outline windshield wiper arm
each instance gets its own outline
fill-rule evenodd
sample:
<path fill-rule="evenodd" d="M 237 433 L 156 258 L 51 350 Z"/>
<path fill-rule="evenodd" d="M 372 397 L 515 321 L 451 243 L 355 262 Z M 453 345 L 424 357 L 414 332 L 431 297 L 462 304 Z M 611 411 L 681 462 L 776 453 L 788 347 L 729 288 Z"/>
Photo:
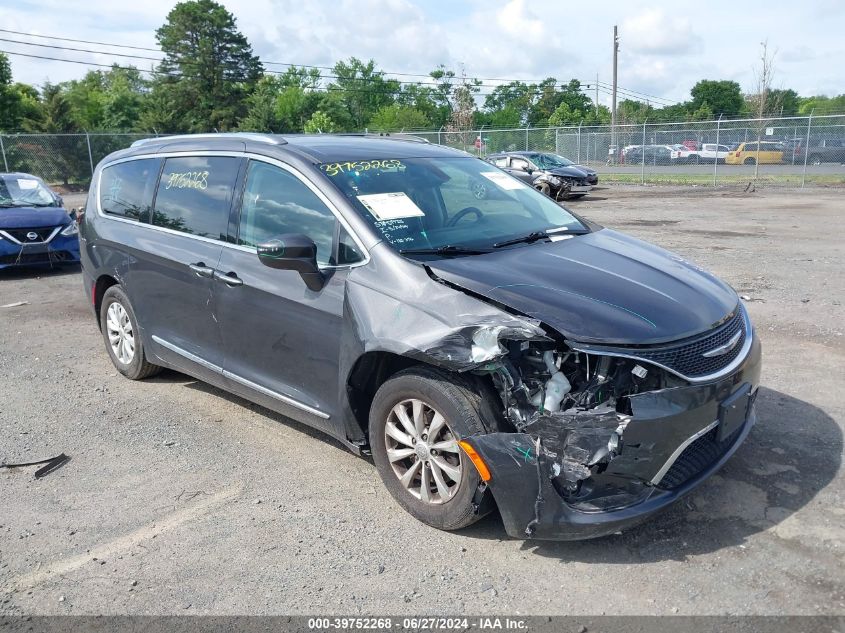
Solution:
<path fill-rule="evenodd" d="M 549 239 L 549 235 L 544 231 L 535 231 L 523 236 L 499 242 L 493 244 L 493 248 L 497 248 L 520 243 L 532 243 L 541 239 Z"/>
<path fill-rule="evenodd" d="M 469 255 L 474 254 L 481 254 L 490 253 L 489 249 L 472 248 L 454 245 L 446 245 L 434 248 L 423 248 L 403 249 L 399 250 L 399 254 L 431 254 L 438 255 L 465 254 Z"/>

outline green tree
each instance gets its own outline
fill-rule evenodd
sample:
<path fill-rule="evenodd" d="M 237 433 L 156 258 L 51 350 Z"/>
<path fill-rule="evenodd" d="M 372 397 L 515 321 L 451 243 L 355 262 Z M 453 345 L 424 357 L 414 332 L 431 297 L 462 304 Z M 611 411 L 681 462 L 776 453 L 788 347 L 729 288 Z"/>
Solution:
<path fill-rule="evenodd" d="M 247 114 L 239 123 L 238 127 L 240 131 L 274 132 L 279 131 L 279 122 L 276 112 L 276 102 L 280 90 L 279 79 L 275 76 L 264 76 L 259 81 L 255 89 L 246 99 L 247 107 Z"/>
<path fill-rule="evenodd" d="M 395 95 L 400 92 L 400 83 L 396 80 L 386 79 L 383 72 L 376 69 L 375 63 L 372 59 L 365 63 L 352 56 L 348 61 L 338 61 L 332 69 L 336 80 L 328 86 L 328 90 L 339 93 L 348 111 L 355 129 L 363 129 L 367 123 L 379 109 L 394 102 Z"/>
<path fill-rule="evenodd" d="M 319 110 L 318 109 L 304 125 L 304 131 L 307 133 L 331 133 L 335 131 L 335 127 L 333 122 L 327 114 Z"/>
<path fill-rule="evenodd" d="M 500 120 L 512 120 L 515 113 L 517 116 L 516 125 L 523 125 L 528 123 L 529 113 L 533 104 L 534 91 L 537 86 L 527 84 L 521 81 L 513 81 L 498 86 L 485 98 L 484 109 L 491 114 L 507 110 L 508 114 L 503 117 L 496 117 Z"/>
<path fill-rule="evenodd" d="M 806 116 L 812 112 L 817 115 L 822 114 L 836 114 L 845 113 L 845 94 L 834 97 L 829 97 L 823 95 L 799 98 L 798 114 Z"/>
<path fill-rule="evenodd" d="M 385 131 L 417 130 L 426 128 L 430 126 L 430 121 L 423 112 L 409 106 L 405 106 L 394 103 L 390 105 L 381 107 L 370 121 L 367 127 L 374 130 Z"/>
<path fill-rule="evenodd" d="M 165 93 L 180 114 L 180 127 L 186 131 L 229 130 L 246 114 L 245 96 L 251 92 L 262 73 L 262 66 L 244 35 L 237 30 L 235 18 L 221 5 L 211 0 L 190 0 L 176 4 L 168 15 L 166 23 L 156 31 L 156 37 L 165 57 L 158 70 L 163 75 L 153 89 Z"/>
<path fill-rule="evenodd" d="M 779 113 L 783 116 L 793 116 L 798 114 L 800 102 L 797 92 L 791 89 L 771 89 L 769 95 L 773 102 L 779 104 Z"/>
<path fill-rule="evenodd" d="M 744 106 L 744 99 L 739 85 L 736 81 L 724 80 L 701 80 L 696 83 L 691 90 L 692 101 L 689 109 L 694 112 L 707 105 L 716 117 L 720 115 L 727 117 L 735 116 L 742 113 Z"/>
<path fill-rule="evenodd" d="M 90 71 L 80 80 L 72 80 L 61 85 L 71 109 L 70 116 L 81 130 L 126 130 L 137 129 L 146 94 L 147 84 L 137 69 L 113 66 L 109 71 Z"/>
<path fill-rule="evenodd" d="M 38 118 L 40 106 L 37 91 L 29 85 L 18 83 L 12 83 L 12 73 L 11 66 L 6 56 L 0 52 L 0 130 L 16 131 L 27 125 L 27 121 Z"/>

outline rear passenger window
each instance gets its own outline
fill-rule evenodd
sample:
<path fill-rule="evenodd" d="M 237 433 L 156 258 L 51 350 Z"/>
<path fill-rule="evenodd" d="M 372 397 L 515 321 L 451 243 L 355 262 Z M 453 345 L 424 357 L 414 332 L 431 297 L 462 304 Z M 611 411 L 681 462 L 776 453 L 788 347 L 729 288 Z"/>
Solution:
<path fill-rule="evenodd" d="M 121 163 L 102 169 L 99 191 L 100 206 L 103 212 L 128 219 L 149 223 L 149 217 L 155 183 L 161 166 L 161 159 L 140 159 Z"/>
<path fill-rule="evenodd" d="M 313 191 L 291 173 L 272 165 L 258 161 L 252 161 L 249 167 L 242 205 L 238 244 L 254 246 L 286 234 L 303 234 L 312 239 L 317 247 L 317 260 L 320 265 L 334 264 L 331 260 L 336 220 L 335 216 Z"/>
<path fill-rule="evenodd" d="M 209 238 L 225 240 L 231 199 L 241 159 L 229 157 L 212 157 L 200 156 L 171 158 L 166 159 L 156 195 L 153 216 L 154 225 Z"/>

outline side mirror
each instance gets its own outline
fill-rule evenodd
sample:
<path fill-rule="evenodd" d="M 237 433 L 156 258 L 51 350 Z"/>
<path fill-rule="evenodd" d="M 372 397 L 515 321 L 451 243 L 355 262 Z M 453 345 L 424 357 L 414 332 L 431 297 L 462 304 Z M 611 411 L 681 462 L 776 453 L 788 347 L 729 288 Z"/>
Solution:
<path fill-rule="evenodd" d="M 318 267 L 316 258 L 317 248 L 313 240 L 302 234 L 285 234 L 257 246 L 257 255 L 262 264 L 275 269 L 297 271 L 300 275 L 308 288 L 313 291 L 319 291 L 323 287 L 325 279 Z"/>

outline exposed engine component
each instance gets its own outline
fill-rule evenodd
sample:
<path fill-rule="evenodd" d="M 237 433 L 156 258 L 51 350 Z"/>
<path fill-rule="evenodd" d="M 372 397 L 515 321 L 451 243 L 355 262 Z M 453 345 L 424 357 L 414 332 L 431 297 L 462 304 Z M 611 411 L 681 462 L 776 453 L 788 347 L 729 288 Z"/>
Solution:
<path fill-rule="evenodd" d="M 583 484 L 594 475 L 602 473 L 611 461 L 623 453 L 625 429 L 632 417 L 629 397 L 646 391 L 652 391 L 676 384 L 676 380 L 663 370 L 645 367 L 633 360 L 619 357 L 599 356 L 569 349 L 559 342 L 500 341 L 507 349 L 507 353 L 495 367 L 489 370 L 502 399 L 506 416 L 517 430 L 542 440 L 542 456 L 550 461 L 555 486 L 565 497 L 576 501 L 593 493 L 592 484 L 584 489 Z"/>

